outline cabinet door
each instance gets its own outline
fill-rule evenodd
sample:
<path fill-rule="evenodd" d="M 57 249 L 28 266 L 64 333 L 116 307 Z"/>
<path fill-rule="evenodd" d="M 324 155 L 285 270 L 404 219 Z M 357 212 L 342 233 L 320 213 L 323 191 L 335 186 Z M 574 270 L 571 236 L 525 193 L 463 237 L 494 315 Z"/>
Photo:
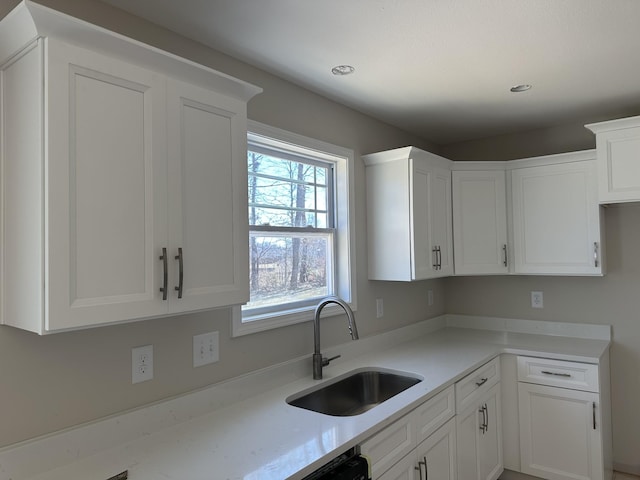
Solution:
<path fill-rule="evenodd" d="M 602 274 L 600 223 L 600 215 L 597 197 L 594 160 L 517 169 L 512 171 L 513 212 L 515 273 L 536 274 L 598 275 Z"/>
<path fill-rule="evenodd" d="M 412 172 L 411 215 L 412 241 L 412 263 L 414 280 L 449 276 L 453 274 L 451 188 L 451 171 L 441 168 L 431 167 L 419 161 L 414 161 Z"/>
<path fill-rule="evenodd" d="M 603 476 L 601 428 L 599 418 L 599 394 L 525 383 L 519 383 L 521 465 L 523 473 L 553 480 L 601 480 Z"/>
<path fill-rule="evenodd" d="M 457 474 L 460 479 L 496 480 L 503 471 L 502 450 L 502 434 L 500 400 L 500 382 L 491 388 L 477 403 L 463 411 L 456 416 L 457 440 Z"/>
<path fill-rule="evenodd" d="M 455 420 L 451 419 L 424 441 L 413 451 L 379 477 L 372 478 L 382 480 L 453 480 L 457 479 L 456 466 L 456 437 Z"/>
<path fill-rule="evenodd" d="M 152 72 L 85 50 L 48 40 L 48 84 L 49 105 L 47 122 L 49 146 L 48 156 L 47 227 L 49 231 L 47 254 L 48 272 L 47 277 L 49 310 L 44 329 L 51 331 L 163 314 L 168 311 L 159 291 L 162 284 L 163 266 L 159 258 L 162 246 L 166 246 L 166 163 L 164 99 L 165 91 L 163 79 Z"/>
<path fill-rule="evenodd" d="M 503 470 L 502 439 L 501 404 L 501 396 L 500 385 L 498 384 L 491 389 L 488 393 L 480 407 L 484 409 L 484 413 L 480 413 L 479 417 L 485 422 L 485 426 L 484 431 L 477 430 L 478 434 L 478 462 L 479 480 L 493 480 L 497 479 Z"/>
<path fill-rule="evenodd" d="M 429 211 L 432 172 L 420 163 L 410 159 L 412 165 L 411 174 L 410 208 L 411 252 L 412 281 L 435 277 L 437 263 L 437 256 L 431 243 L 432 233 Z"/>
<path fill-rule="evenodd" d="M 453 276 L 453 245 L 452 214 L 451 181 L 451 171 L 441 168 L 434 168 L 431 180 L 431 188 L 429 200 L 429 206 L 431 229 L 431 247 L 437 249 L 437 259 L 438 265 L 434 273 L 433 277 Z"/>
<path fill-rule="evenodd" d="M 640 201 L 640 163 L 637 159 L 640 155 L 640 127 L 622 128 L 597 133 L 598 178 L 599 188 L 599 199 L 602 203 L 635 202 Z"/>
<path fill-rule="evenodd" d="M 418 468 L 425 472 L 420 477 L 420 470 L 415 472 L 419 474 L 416 478 L 420 479 L 447 480 L 454 480 L 457 478 L 456 459 L 456 438 L 455 421 L 452 419 L 419 445 L 416 450 L 416 455 L 418 462 Z"/>
<path fill-rule="evenodd" d="M 246 142 L 246 112 L 244 103 L 192 85 L 170 80 L 168 84 L 168 119 L 170 243 L 171 275 L 171 311 L 177 312 L 244 303 L 249 299 L 248 272 L 247 167 Z M 182 261 L 179 257 L 180 248 L 182 253 Z"/>
<path fill-rule="evenodd" d="M 452 172 L 453 224 L 454 254 L 456 275 L 471 275 L 504 274 L 508 273 L 507 258 L 507 220 L 505 171 L 456 171 Z"/>

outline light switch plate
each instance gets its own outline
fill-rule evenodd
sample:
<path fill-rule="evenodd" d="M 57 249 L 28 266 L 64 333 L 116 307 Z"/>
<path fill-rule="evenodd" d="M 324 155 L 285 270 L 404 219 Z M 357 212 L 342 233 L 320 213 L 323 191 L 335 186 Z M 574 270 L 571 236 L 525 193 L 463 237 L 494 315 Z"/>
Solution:
<path fill-rule="evenodd" d="M 193 366 L 197 367 L 213 363 L 219 361 L 219 332 L 215 331 L 193 336 Z"/>

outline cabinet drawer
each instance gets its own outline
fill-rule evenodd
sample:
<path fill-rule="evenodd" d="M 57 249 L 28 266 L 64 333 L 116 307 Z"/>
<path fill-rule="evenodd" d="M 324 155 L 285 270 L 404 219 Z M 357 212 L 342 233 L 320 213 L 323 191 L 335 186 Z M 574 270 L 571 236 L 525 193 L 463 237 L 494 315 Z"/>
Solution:
<path fill-rule="evenodd" d="M 417 443 L 419 443 L 428 437 L 451 418 L 455 415 L 454 386 L 452 385 L 429 400 L 419 407 L 414 411 L 417 434 Z"/>
<path fill-rule="evenodd" d="M 500 367 L 499 358 L 497 357 L 479 368 L 456 383 L 455 387 L 456 405 L 456 411 L 460 412 L 476 402 L 480 396 L 487 391 L 500 380 Z"/>
<path fill-rule="evenodd" d="M 361 444 L 361 453 L 370 459 L 372 478 L 377 478 L 383 473 L 389 469 L 416 446 L 414 424 L 415 426 L 415 410 L 376 434 Z"/>
<path fill-rule="evenodd" d="M 518 373 L 518 381 L 523 382 L 560 387 L 591 392 L 599 392 L 598 366 L 594 364 L 589 364 L 539 358 L 527 357 L 517 357 Z"/>

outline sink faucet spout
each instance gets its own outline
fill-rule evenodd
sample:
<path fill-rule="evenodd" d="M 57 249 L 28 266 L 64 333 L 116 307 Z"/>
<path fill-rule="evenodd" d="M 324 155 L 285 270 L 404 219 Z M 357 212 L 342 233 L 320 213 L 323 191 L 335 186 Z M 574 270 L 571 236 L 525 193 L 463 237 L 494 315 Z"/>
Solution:
<path fill-rule="evenodd" d="M 320 316 L 323 308 L 329 304 L 338 304 L 345 312 L 348 319 L 348 328 L 352 339 L 356 341 L 359 337 L 353 312 L 347 303 L 335 296 L 330 296 L 321 300 L 316 307 L 314 315 L 314 341 L 313 368 L 313 379 L 322 379 L 322 368 L 327 365 L 338 356 L 328 359 L 321 354 L 320 341 Z"/>

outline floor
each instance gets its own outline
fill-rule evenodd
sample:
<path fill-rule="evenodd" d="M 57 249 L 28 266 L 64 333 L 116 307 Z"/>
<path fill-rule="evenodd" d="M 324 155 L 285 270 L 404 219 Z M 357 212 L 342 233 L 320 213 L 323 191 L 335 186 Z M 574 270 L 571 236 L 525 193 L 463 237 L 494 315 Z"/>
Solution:
<path fill-rule="evenodd" d="M 613 480 L 638 480 L 640 477 L 638 477 L 631 475 L 615 472 L 614 475 Z"/>

